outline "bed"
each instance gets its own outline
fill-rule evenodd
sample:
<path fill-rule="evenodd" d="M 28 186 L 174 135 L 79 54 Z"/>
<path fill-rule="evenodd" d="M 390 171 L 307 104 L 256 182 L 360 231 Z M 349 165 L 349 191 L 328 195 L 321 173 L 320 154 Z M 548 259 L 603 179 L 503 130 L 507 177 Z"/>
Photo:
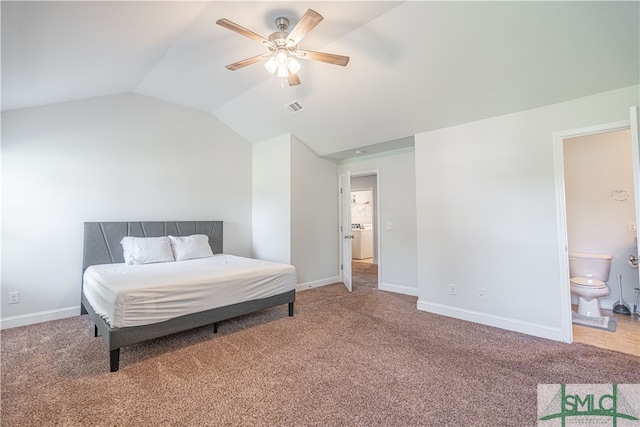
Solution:
<path fill-rule="evenodd" d="M 119 370 L 120 349 L 126 346 L 211 324 L 217 333 L 218 322 L 268 308 L 287 304 L 289 317 L 294 314 L 296 276 L 294 267 L 284 264 L 274 263 L 223 254 L 223 221 L 196 221 L 168 222 L 153 221 L 149 222 L 84 222 L 83 273 L 81 304 L 81 315 L 88 314 L 94 323 L 94 337 L 102 336 L 110 352 L 110 372 Z M 212 257 L 127 266 L 121 241 L 127 236 L 143 237 L 188 236 L 207 235 Z M 142 290 L 131 286 L 132 281 L 142 286 Z M 120 286 L 115 292 L 111 287 Z"/>

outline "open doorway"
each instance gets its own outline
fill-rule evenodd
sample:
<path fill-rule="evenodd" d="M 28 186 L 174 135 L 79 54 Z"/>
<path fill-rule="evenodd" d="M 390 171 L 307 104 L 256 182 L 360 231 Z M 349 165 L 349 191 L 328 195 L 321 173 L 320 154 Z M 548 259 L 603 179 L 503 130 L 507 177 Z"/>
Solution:
<path fill-rule="evenodd" d="M 590 303 L 583 297 L 578 305 L 578 296 L 572 293 L 572 315 L 574 323 L 572 329 L 574 341 L 590 344 L 600 342 L 596 338 L 603 335 L 605 348 L 635 354 L 640 343 L 640 325 L 635 316 L 619 315 L 612 310 L 619 300 L 633 302 L 634 289 L 640 287 L 637 269 L 628 265 L 629 256 L 637 254 L 633 169 L 630 130 L 628 128 L 571 137 L 563 139 L 565 193 L 570 277 L 576 276 L 571 270 L 571 259 L 578 259 L 583 264 L 593 258 L 592 254 L 604 254 L 611 258 L 606 288 L 599 290 L 599 297 L 595 298 L 589 293 Z M 588 326 L 590 322 L 602 322 L 603 332 Z M 585 316 L 580 314 L 590 307 L 594 308 Z M 576 253 L 583 254 L 580 258 L 572 258 Z M 572 278 L 572 283 L 580 279 Z"/>
<path fill-rule="evenodd" d="M 579 260 L 594 253 L 605 253 L 612 257 L 607 294 L 599 298 L 598 305 L 601 310 L 593 316 L 599 320 L 613 317 L 613 328 L 593 329 L 580 325 L 580 313 L 580 302 L 572 289 L 569 293 L 569 286 L 562 287 L 563 322 L 570 327 L 563 327 L 564 341 L 569 342 L 576 341 L 625 352 L 625 345 L 634 350 L 640 344 L 638 330 L 640 323 L 635 316 L 624 316 L 618 319 L 617 333 L 615 314 L 611 309 L 621 297 L 627 302 L 634 300 L 633 291 L 639 287 L 638 269 L 629 264 L 629 255 L 637 256 L 638 244 L 637 224 L 638 220 L 638 190 L 639 162 L 635 123 L 631 119 L 631 123 L 626 121 L 554 133 L 558 197 L 558 215 L 560 233 L 561 269 L 566 282 L 572 277 L 570 255 Z M 601 345 L 596 344 L 592 333 L 601 334 Z M 623 277 L 622 294 L 619 291 L 619 281 Z"/>
<path fill-rule="evenodd" d="M 378 288 L 379 267 L 378 256 L 378 177 L 377 173 L 368 173 L 361 175 L 351 175 L 350 183 L 351 197 L 351 232 L 354 237 L 352 241 L 352 258 L 351 263 L 353 288 L 356 290 L 364 288 Z"/>

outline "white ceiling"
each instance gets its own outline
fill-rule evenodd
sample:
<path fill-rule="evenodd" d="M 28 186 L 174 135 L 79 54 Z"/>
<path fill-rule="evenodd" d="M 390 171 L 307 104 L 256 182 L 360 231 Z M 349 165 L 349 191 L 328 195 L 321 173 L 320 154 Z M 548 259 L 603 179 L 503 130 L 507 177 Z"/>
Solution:
<path fill-rule="evenodd" d="M 333 158 L 350 157 L 356 148 L 374 151 L 411 144 L 415 133 L 541 106 L 635 84 L 640 81 L 640 3 L 636 1 L 508 2 L 411 1 L 405 2 L 360 1 L 272 2 L 215 1 L 59 2 L 2 1 L 2 111 L 11 110 L 108 95 L 133 92 L 212 113 L 252 143 L 291 132 L 318 154 Z M 286 16 L 291 20 L 290 30 L 308 7 L 317 11 L 326 18 L 298 45 L 302 48 L 351 56 L 347 68 L 302 59 L 301 86 L 289 87 L 257 64 L 232 72 L 223 66 L 265 52 L 261 44 L 214 24 L 218 18 L 227 18 L 265 37 L 275 30 L 275 17 Z M 291 116 L 283 106 L 296 99 L 305 110 Z"/>

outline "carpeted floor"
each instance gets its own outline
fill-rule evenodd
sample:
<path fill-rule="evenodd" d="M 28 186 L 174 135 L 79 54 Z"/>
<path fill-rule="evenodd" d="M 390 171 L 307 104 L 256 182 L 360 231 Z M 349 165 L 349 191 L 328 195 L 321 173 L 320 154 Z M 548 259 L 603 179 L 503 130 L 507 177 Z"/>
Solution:
<path fill-rule="evenodd" d="M 362 290 L 362 288 L 378 288 L 378 270 L 376 264 L 354 261 L 356 262 L 352 262 L 352 286 L 353 290 Z"/>
<path fill-rule="evenodd" d="M 84 316 L 6 330 L 1 334 L 1 426 L 487 426 L 536 426 L 537 383 L 640 383 L 640 358 L 580 344 L 564 344 L 418 311 L 415 297 L 379 291 L 366 280 L 359 284 L 354 279 L 354 292 L 349 294 L 341 283 L 297 293 L 296 316 L 288 318 L 286 305 L 222 323 L 216 336 L 210 326 L 122 349 L 120 371 L 108 373 L 108 352 L 100 338 L 93 338 L 91 322 Z"/>

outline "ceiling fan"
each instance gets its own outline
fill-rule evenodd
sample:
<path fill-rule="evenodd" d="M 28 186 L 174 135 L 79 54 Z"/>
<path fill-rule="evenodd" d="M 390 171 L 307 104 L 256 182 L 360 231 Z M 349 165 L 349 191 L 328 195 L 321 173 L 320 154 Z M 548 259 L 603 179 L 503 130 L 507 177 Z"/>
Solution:
<path fill-rule="evenodd" d="M 287 32 L 290 22 L 286 17 L 278 17 L 275 22 L 278 30 L 270 35 L 267 39 L 225 18 L 219 19 L 216 23 L 221 26 L 263 44 L 268 48 L 268 52 L 245 59 L 226 66 L 227 69 L 234 71 L 268 58 L 265 67 L 271 73 L 277 72 L 278 77 L 286 78 L 290 86 L 300 85 L 300 80 L 297 74 L 301 67 L 296 58 L 308 59 L 346 67 L 350 57 L 339 55 L 298 49 L 298 43 L 316 26 L 323 20 L 322 16 L 312 9 L 308 9 L 291 31 Z"/>

